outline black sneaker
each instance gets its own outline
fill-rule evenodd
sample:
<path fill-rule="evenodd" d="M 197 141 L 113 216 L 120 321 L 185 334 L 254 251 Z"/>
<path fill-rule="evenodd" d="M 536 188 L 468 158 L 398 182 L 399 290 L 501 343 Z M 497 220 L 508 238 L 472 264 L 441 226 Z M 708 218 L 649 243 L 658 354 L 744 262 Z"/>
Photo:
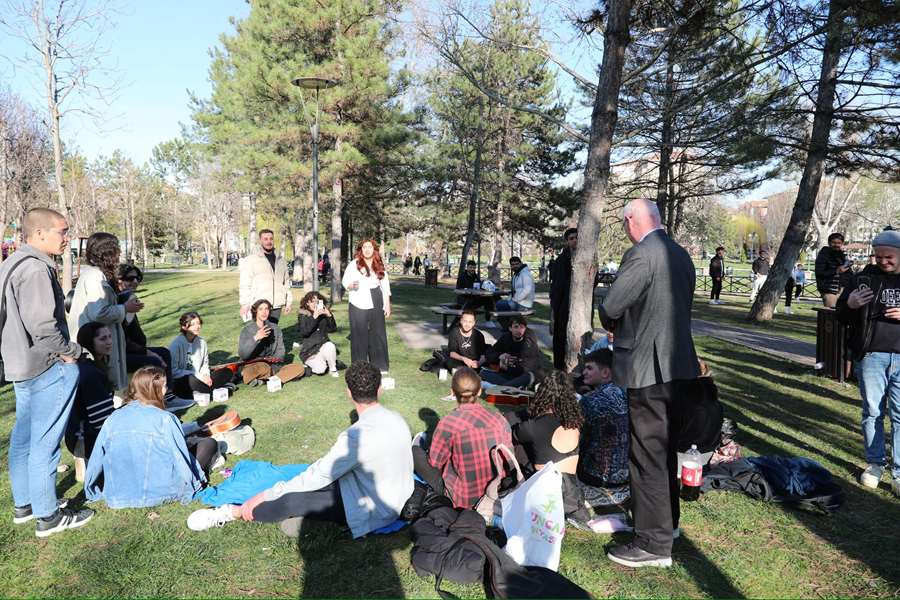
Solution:
<path fill-rule="evenodd" d="M 607 555 L 609 559 L 616 563 L 633 568 L 650 567 L 671 567 L 672 563 L 671 557 L 653 554 L 646 551 L 638 547 L 633 543 L 613 546 L 609 551 Z"/>
<path fill-rule="evenodd" d="M 22 524 L 30 521 L 35 518 L 33 514 L 31 504 L 21 507 L 14 507 L 14 511 L 13 524 Z M 66 508 L 68 500 L 64 498 L 57 500 L 57 508 Z"/>
<path fill-rule="evenodd" d="M 78 528 L 88 523 L 95 514 L 93 510 L 89 509 L 72 510 L 72 509 L 59 509 L 54 516 L 47 519 L 37 519 L 36 536 L 40 538 L 44 538 L 67 529 Z"/>

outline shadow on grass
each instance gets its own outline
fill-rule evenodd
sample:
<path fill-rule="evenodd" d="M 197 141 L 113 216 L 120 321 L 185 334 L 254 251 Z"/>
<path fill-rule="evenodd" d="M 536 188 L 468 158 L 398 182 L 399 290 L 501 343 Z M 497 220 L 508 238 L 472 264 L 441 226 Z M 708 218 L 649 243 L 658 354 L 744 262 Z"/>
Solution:
<path fill-rule="evenodd" d="M 705 353 L 713 364 L 728 364 L 734 368 L 720 374 L 723 404 L 742 427 L 738 441 L 748 450 L 759 455 L 786 455 L 805 456 L 826 461 L 839 469 L 836 479 L 846 494 L 846 504 L 832 515 L 828 516 L 779 505 L 816 537 L 823 540 L 851 560 L 859 562 L 896 588 L 900 583 L 900 564 L 896 559 L 900 551 L 900 541 L 892 524 L 900 521 L 900 503 L 880 492 L 864 490 L 856 482 L 860 467 L 839 454 L 854 456 L 863 461 L 862 435 L 857 431 L 855 436 L 837 435 L 828 426 L 838 422 L 843 428 L 851 429 L 842 423 L 852 418 L 836 406 L 828 407 L 827 403 L 847 402 L 839 392 L 824 387 L 790 379 L 779 374 L 790 370 L 790 363 L 750 351 L 742 351 L 724 343 L 712 342 L 704 345 L 715 354 Z M 815 446 L 793 435 L 794 430 L 814 439 Z M 739 390 L 758 390 L 754 399 L 741 396 Z M 824 402 L 812 403 L 797 392 L 816 396 Z M 832 565 L 829 570 L 840 570 L 840 565 Z"/>
<path fill-rule="evenodd" d="M 741 598 L 745 597 L 733 584 L 727 575 L 720 570 L 689 538 L 683 535 L 673 543 L 673 556 L 678 562 L 690 575 L 700 589 L 712 598 Z"/>

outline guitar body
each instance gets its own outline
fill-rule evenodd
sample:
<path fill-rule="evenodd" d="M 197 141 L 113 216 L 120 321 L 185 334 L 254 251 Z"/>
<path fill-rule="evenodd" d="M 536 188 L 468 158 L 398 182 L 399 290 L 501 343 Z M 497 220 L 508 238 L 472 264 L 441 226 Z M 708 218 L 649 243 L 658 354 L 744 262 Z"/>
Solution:
<path fill-rule="evenodd" d="M 214 435 L 230 431 L 239 426 L 241 422 L 241 418 L 236 410 L 228 410 L 221 416 L 206 423 L 202 428 L 201 432 L 206 435 Z"/>
<path fill-rule="evenodd" d="M 284 362 L 284 360 L 272 357 L 266 357 L 262 358 L 259 358 L 242 361 L 237 361 L 223 364 L 211 367 L 212 371 L 223 369 L 228 369 L 233 373 L 237 373 L 240 368 L 246 365 L 256 363 L 263 362 L 271 364 L 279 364 Z"/>

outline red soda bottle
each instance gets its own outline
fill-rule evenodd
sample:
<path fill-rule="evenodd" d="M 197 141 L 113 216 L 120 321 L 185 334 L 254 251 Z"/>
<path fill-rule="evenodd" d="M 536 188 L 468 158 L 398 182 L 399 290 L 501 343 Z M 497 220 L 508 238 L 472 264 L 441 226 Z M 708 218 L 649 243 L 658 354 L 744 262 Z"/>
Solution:
<path fill-rule="evenodd" d="M 700 459 L 700 454 L 696 445 L 692 445 L 690 449 L 686 454 L 686 459 L 682 462 L 681 481 L 681 499 L 685 501 L 695 501 L 699 499 L 702 482 L 702 467 Z"/>

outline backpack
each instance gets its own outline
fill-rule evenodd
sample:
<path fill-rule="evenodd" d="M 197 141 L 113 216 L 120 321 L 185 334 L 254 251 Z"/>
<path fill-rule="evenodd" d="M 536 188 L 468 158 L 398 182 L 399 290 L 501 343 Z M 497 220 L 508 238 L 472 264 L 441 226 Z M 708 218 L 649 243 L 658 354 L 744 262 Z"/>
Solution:
<path fill-rule="evenodd" d="M 483 584 L 486 598 L 566 598 L 581 599 L 592 598 L 587 591 L 562 575 L 548 568 L 532 566 L 520 566 L 508 555 L 484 536 L 476 536 L 463 534 L 456 544 L 466 543 L 473 544 L 484 554 L 485 563 Z M 440 572 L 436 575 L 435 590 L 443 600 L 457 599 L 455 595 L 440 589 L 444 573 Z"/>
<path fill-rule="evenodd" d="M 0 336 L 2 336 L 2 331 L 5 326 L 6 318 L 6 293 L 9 282 L 14 271 L 29 258 L 36 258 L 31 256 L 27 256 L 13 265 L 8 271 L 3 283 L 2 290 L 0 290 Z M 7 383 L 5 379 L 5 371 L 2 356 L 0 354 L 0 385 Z"/>

